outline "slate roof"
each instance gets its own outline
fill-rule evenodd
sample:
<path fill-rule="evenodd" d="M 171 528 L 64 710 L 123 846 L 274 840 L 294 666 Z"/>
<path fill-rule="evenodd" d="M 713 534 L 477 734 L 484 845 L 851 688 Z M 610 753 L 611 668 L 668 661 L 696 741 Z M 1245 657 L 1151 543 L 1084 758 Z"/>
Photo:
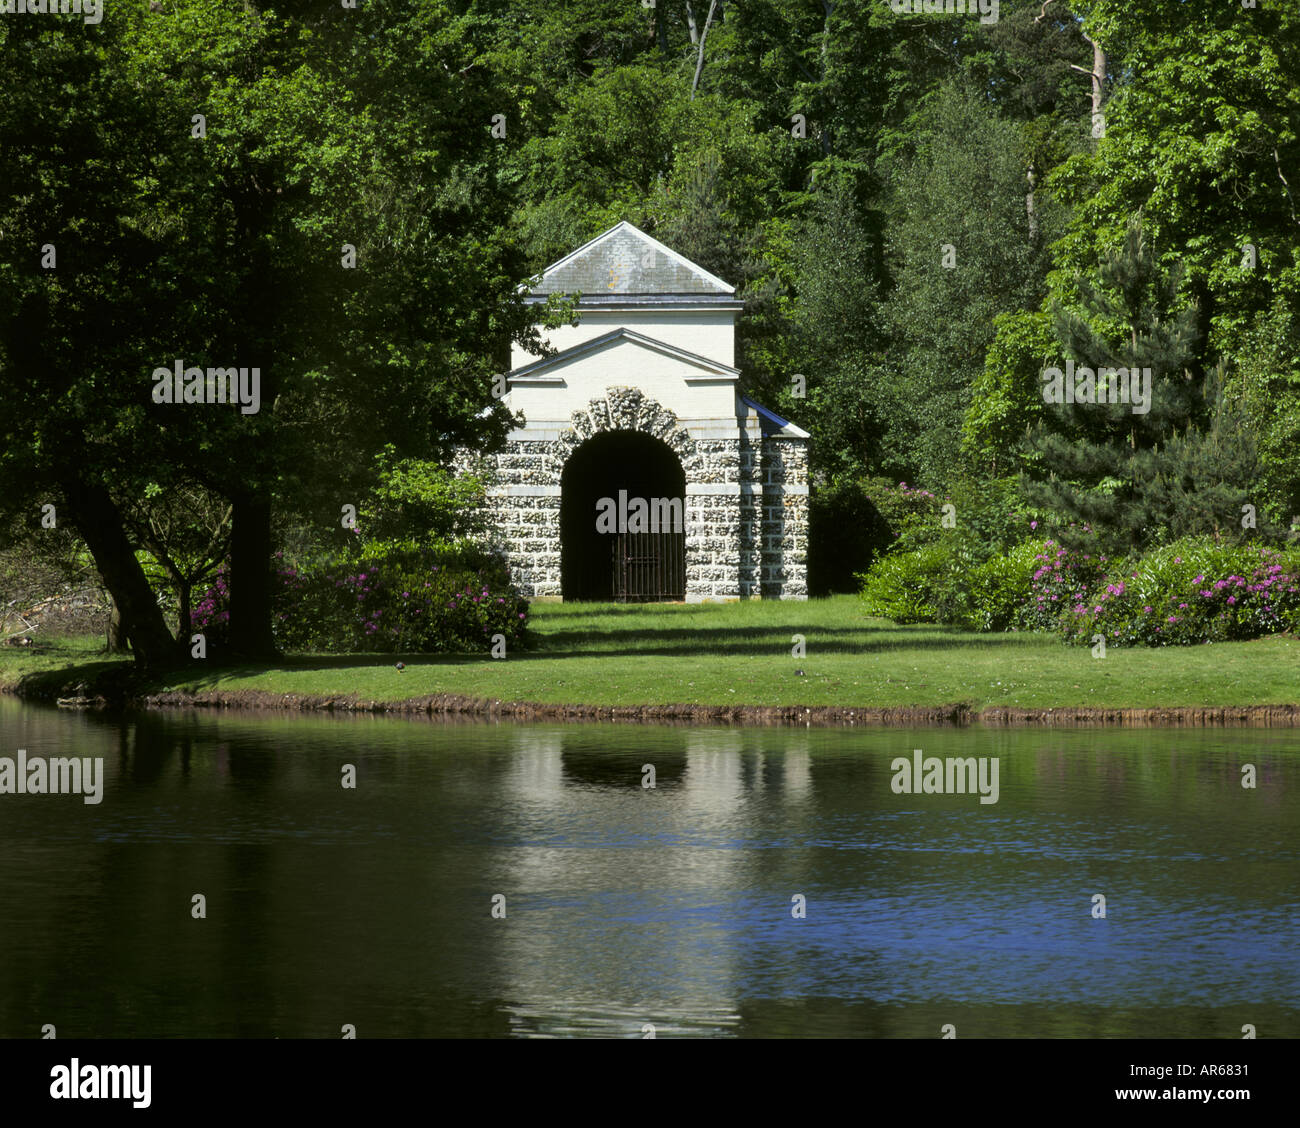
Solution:
<path fill-rule="evenodd" d="M 540 303 L 550 293 L 583 293 L 583 305 L 720 305 L 738 309 L 734 287 L 699 267 L 628 222 L 623 220 L 546 269 L 538 282 L 529 288 L 529 300 Z"/>
<path fill-rule="evenodd" d="M 783 418 L 746 396 L 740 395 L 741 402 L 755 410 L 758 415 L 761 429 L 765 436 L 780 435 L 786 437 L 806 439 L 810 437 L 809 433 Z"/>

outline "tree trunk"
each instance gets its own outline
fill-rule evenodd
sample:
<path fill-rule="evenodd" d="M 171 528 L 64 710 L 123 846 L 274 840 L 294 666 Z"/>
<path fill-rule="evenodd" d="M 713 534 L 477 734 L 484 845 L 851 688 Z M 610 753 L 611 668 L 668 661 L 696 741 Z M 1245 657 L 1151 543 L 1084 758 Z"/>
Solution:
<path fill-rule="evenodd" d="M 694 100 L 704 64 L 705 43 L 717 6 L 718 0 L 711 0 L 709 8 L 699 41 L 697 63 L 692 84 L 690 99 Z"/>
<path fill-rule="evenodd" d="M 233 498 L 233 520 L 231 540 L 230 599 L 230 644 L 233 652 L 243 657 L 262 658 L 279 656 L 272 632 L 271 509 L 269 498 L 252 495 Z"/>
<path fill-rule="evenodd" d="M 130 649 L 121 610 L 110 592 L 109 597 L 109 620 L 106 635 L 106 649 L 111 654 L 128 654 Z"/>
<path fill-rule="evenodd" d="M 1107 62 L 1107 57 L 1101 46 L 1085 34 L 1084 38 L 1092 45 L 1094 54 L 1093 66 L 1091 74 L 1092 86 L 1092 131 L 1094 138 L 1105 137 L 1105 123 L 1102 109 Z"/>
<path fill-rule="evenodd" d="M 74 479 L 63 481 L 64 497 L 73 522 L 89 547 L 104 583 L 120 612 L 123 630 L 130 642 L 137 661 L 143 666 L 162 667 L 175 661 L 175 642 L 165 623 L 161 610 L 124 530 L 120 512 L 108 491 L 100 485 Z"/>
<path fill-rule="evenodd" d="M 179 609 L 178 616 L 178 638 L 183 648 L 190 646 L 192 635 L 192 614 L 190 585 L 184 577 L 178 577 L 176 583 L 178 594 Z"/>
<path fill-rule="evenodd" d="M 1038 228 L 1038 222 L 1035 207 L 1035 195 L 1036 177 L 1032 163 L 1027 171 L 1027 178 L 1030 189 L 1026 196 L 1026 207 L 1028 231 L 1028 237 L 1031 247 L 1037 244 Z"/>

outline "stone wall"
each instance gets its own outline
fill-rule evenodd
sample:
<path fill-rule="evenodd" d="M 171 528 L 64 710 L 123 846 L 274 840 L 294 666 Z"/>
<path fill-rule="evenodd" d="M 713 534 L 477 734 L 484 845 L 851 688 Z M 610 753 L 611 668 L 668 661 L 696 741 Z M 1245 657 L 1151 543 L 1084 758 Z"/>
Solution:
<path fill-rule="evenodd" d="M 502 451 L 487 460 L 494 471 L 495 482 L 489 486 L 486 511 L 489 544 L 506 558 L 513 581 L 525 597 L 557 597 L 561 596 L 560 517 L 561 487 L 552 473 L 556 440 L 543 435 L 534 441 L 510 440 Z M 456 460 L 453 467 L 460 473 L 473 469 L 474 458 L 467 453 Z"/>
<path fill-rule="evenodd" d="M 764 598 L 807 599 L 807 548 L 809 504 L 808 447 L 806 439 L 773 435 L 764 438 L 762 446 L 762 521 L 763 525 L 761 594 Z"/>
<path fill-rule="evenodd" d="M 569 425 L 544 424 L 515 433 L 502 452 L 489 459 L 497 479 L 489 491 L 488 513 L 491 542 L 505 555 L 520 591 L 528 597 L 561 596 L 560 485 L 564 466 L 583 441 L 601 432 L 622 430 L 646 432 L 667 444 L 679 457 L 686 477 L 686 601 L 733 600 L 761 595 L 771 598 L 806 598 L 807 452 L 804 440 L 763 437 L 755 420 L 746 428 L 735 426 L 728 438 L 718 426 L 698 428 L 698 438 L 669 411 L 634 388 L 611 388 L 603 399 L 592 400 L 585 411 L 575 412 Z M 467 452 L 456 461 L 457 469 L 470 470 L 475 459 Z"/>

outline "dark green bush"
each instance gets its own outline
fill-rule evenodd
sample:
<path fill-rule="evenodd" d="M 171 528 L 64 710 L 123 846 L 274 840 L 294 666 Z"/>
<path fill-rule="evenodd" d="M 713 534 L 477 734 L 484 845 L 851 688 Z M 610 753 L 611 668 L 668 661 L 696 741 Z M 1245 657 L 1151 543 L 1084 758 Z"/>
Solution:
<path fill-rule="evenodd" d="M 374 547 L 357 559 L 337 557 L 316 562 L 302 569 L 278 563 L 273 623 L 278 643 L 287 650 L 341 652 L 408 652 L 487 651 L 494 635 L 503 635 L 508 648 L 520 647 L 526 637 L 528 604 L 510 584 L 505 562 L 468 543 L 437 549 L 390 544 Z M 223 643 L 228 617 L 228 592 L 224 570 L 196 607 L 194 625 L 218 644 Z"/>

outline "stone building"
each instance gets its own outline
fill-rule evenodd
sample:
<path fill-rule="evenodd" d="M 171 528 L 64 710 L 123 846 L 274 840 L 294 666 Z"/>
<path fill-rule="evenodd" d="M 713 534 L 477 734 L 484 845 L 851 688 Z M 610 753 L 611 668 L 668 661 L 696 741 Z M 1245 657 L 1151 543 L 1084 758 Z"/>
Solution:
<path fill-rule="evenodd" d="M 488 502 L 495 545 L 507 555 L 516 581 L 527 596 L 578 599 L 721 601 L 752 597 L 802 599 L 807 596 L 808 434 L 739 393 L 734 342 L 736 318 L 742 307 L 733 288 L 626 222 L 621 222 L 549 267 L 527 293 L 530 304 L 544 303 L 550 293 L 580 294 L 577 322 L 545 334 L 556 354 L 541 360 L 515 346 L 504 403 L 526 423 L 510 434 L 506 448 L 489 460 L 495 475 Z"/>

